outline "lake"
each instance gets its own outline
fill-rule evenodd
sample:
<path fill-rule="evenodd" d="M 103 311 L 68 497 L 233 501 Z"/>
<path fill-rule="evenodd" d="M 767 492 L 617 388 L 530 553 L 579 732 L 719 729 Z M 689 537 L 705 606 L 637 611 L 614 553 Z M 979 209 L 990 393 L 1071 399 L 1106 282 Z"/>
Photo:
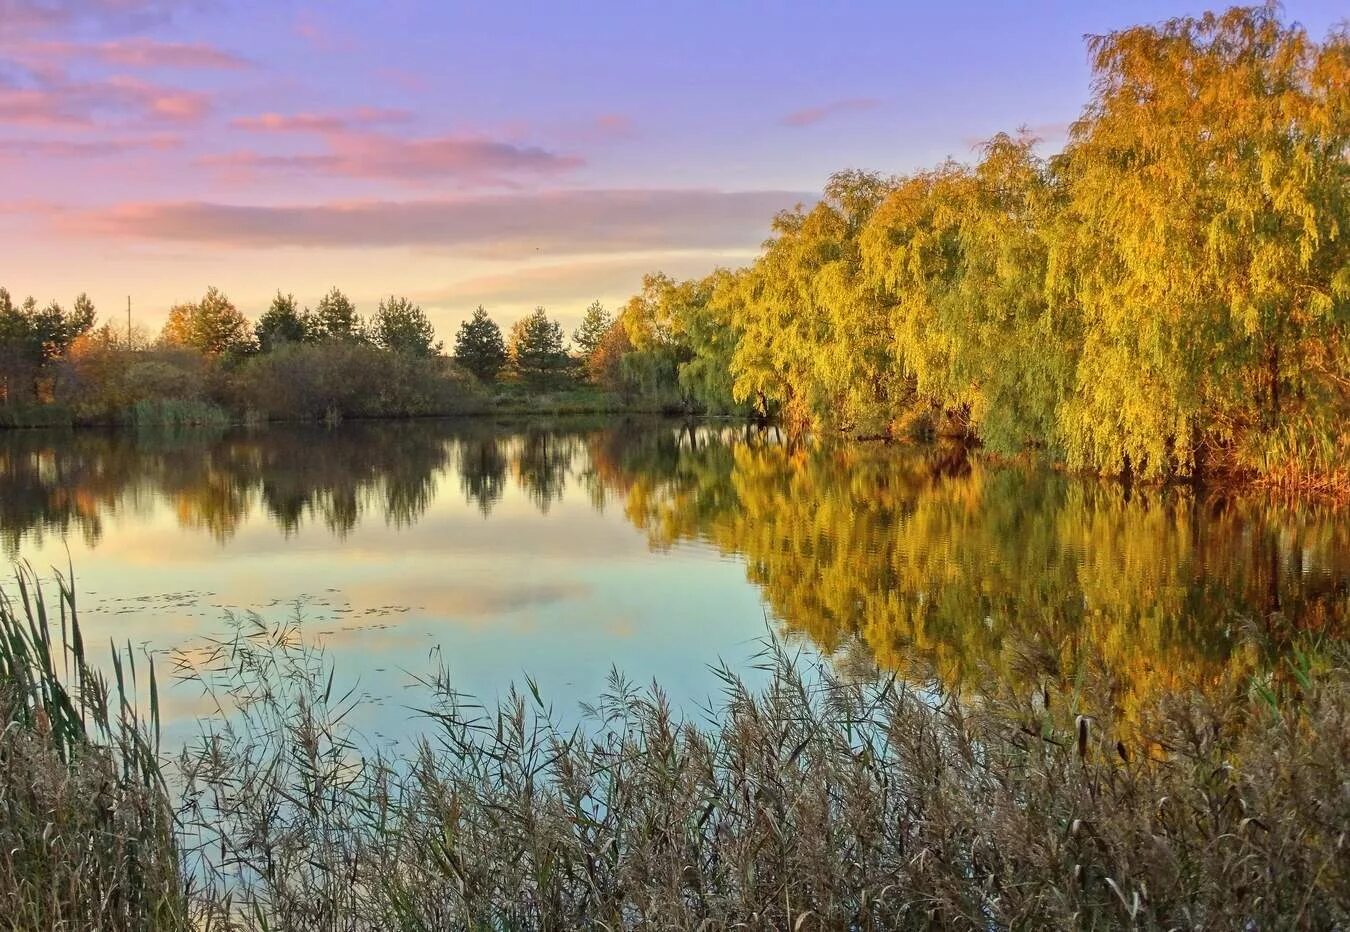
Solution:
<path fill-rule="evenodd" d="M 86 641 L 127 643 L 156 654 L 191 646 L 253 612 L 275 624 L 294 617 L 364 694 L 357 724 L 376 738 L 397 738 L 415 727 L 416 679 L 443 661 L 460 689 L 490 702 L 528 674 L 560 710 L 599 694 L 612 667 L 639 683 L 655 679 L 691 714 L 721 686 L 711 667 L 720 662 L 753 678 L 755 657 L 770 631 L 857 678 L 888 670 L 955 688 L 991 677 L 1020 689 L 1106 682 L 1118 717 L 1130 720 L 1159 695 L 1182 686 L 1241 690 L 1292 652 L 1344 635 L 1350 602 L 1350 532 L 1341 512 L 1254 495 L 1200 495 L 1070 477 L 1038 465 L 1001 465 L 951 449 L 872 444 L 790 443 L 777 431 L 737 423 L 613 420 L 364 422 L 332 427 L 280 426 L 209 433 L 11 432 L 0 436 L 0 548 L 42 570 L 73 566 Z M 178 729 L 209 704 L 182 688 L 167 703 Z"/>

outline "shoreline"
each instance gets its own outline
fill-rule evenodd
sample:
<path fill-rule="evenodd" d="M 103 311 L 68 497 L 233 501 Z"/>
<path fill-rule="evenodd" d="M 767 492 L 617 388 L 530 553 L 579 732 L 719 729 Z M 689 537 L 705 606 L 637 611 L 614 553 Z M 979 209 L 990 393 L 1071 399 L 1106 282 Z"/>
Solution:
<path fill-rule="evenodd" d="M 787 437 L 789 431 L 780 420 L 741 414 L 711 414 L 679 409 L 667 404 L 569 404 L 565 391 L 557 404 L 488 404 L 439 413 L 348 415 L 334 418 L 266 418 L 229 416 L 220 421 L 139 423 L 125 419 L 74 420 L 66 423 L 15 424 L 0 420 L 0 435 L 48 431 L 70 433 L 90 431 L 115 433 L 163 430 L 251 429 L 304 426 L 336 427 L 344 423 L 381 423 L 455 421 L 480 421 L 496 418 L 558 418 L 581 417 L 618 418 L 636 417 L 689 422 L 738 422 L 764 429 L 777 428 Z M 1187 492 L 1206 501 L 1236 495 L 1260 494 L 1272 500 L 1318 504 L 1338 510 L 1350 506 L 1350 477 L 1316 476 L 1295 482 L 1254 473 L 1219 472 L 1204 478 L 1183 477 L 1143 478 L 1077 469 L 1033 450 L 1010 456 L 994 452 L 977 442 L 943 436 L 925 440 L 907 437 L 826 435 L 828 443 L 863 446 L 900 446 L 929 449 L 960 448 L 964 458 L 975 458 L 1003 467 L 1029 466 L 1046 469 L 1083 481 L 1105 483 L 1118 488 L 1128 497 L 1136 490 L 1147 492 Z"/>

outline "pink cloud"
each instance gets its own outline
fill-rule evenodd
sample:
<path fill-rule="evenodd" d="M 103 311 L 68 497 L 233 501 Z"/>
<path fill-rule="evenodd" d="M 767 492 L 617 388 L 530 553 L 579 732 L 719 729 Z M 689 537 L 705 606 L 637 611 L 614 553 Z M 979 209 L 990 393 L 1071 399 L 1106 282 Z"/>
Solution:
<path fill-rule="evenodd" d="M 89 125 L 110 115 L 159 122 L 193 122 L 205 116 L 211 109 L 210 97 L 198 92 L 172 88 L 126 76 L 117 76 L 91 81 L 71 81 L 62 76 L 48 76 L 30 86 L 0 83 L 0 121 L 30 125 L 49 126 Z"/>
<path fill-rule="evenodd" d="M 387 178 L 413 180 L 454 177 L 479 182 L 500 183 L 510 175 L 545 175 L 569 171 L 583 164 L 581 158 L 555 153 L 541 148 L 476 137 L 446 136 L 406 139 L 375 133 L 332 133 L 324 137 L 330 151 L 321 154 L 283 155 L 243 151 L 203 159 L 201 163 L 237 170 L 300 170 L 354 178 Z"/>
<path fill-rule="evenodd" d="M 1064 120 L 1064 122 L 1051 122 L 1029 125 L 1023 124 L 1013 133 L 1008 134 L 1016 138 L 1031 138 L 1038 144 L 1047 143 L 1061 147 L 1067 140 L 1072 124 Z M 982 151 L 993 137 L 984 137 L 966 136 L 962 140 L 972 151 Z"/>
<path fill-rule="evenodd" d="M 480 303 L 535 301 L 541 295 L 548 295 L 550 300 L 583 303 L 602 295 L 630 293 L 645 274 L 657 269 L 679 278 L 702 276 L 718 265 L 731 263 L 735 254 L 723 249 L 653 253 L 646 252 L 636 256 L 608 256 L 598 259 L 570 259 L 564 262 L 539 265 L 516 266 L 507 271 L 464 278 L 442 289 L 420 293 L 415 297 L 426 302 L 441 305 L 453 302 L 469 306 Z"/>
<path fill-rule="evenodd" d="M 13 36 L 44 30 L 67 29 L 77 24 L 103 29 L 144 29 L 170 21 L 179 9 L 202 6 L 201 0 L 0 0 L 0 24 Z"/>
<path fill-rule="evenodd" d="M 271 112 L 253 116 L 238 117 L 230 121 L 230 125 L 237 128 L 261 132 L 292 133 L 338 133 L 375 125 L 409 122 L 413 115 L 409 110 L 362 107 L 347 112 L 283 114 Z"/>
<path fill-rule="evenodd" d="M 330 52 L 348 49 L 353 45 L 350 39 L 337 34 L 326 21 L 322 20 L 312 9 L 302 9 L 297 14 L 294 21 L 293 30 L 297 36 L 317 49 Z"/>
<path fill-rule="evenodd" d="M 182 138 L 174 135 L 158 134 L 142 137 L 109 138 L 96 140 L 64 140 L 12 139 L 0 140 L 0 158 L 19 159 L 36 157 L 47 159 L 52 158 L 73 159 L 114 157 L 137 151 L 153 150 L 162 151 L 180 148 L 183 143 Z"/>
<path fill-rule="evenodd" d="M 73 61 L 93 60 L 105 65 L 136 69 L 167 68 L 179 70 L 210 69 L 240 69 L 250 64 L 246 59 L 234 53 L 207 43 L 162 42 L 146 38 L 131 38 L 92 43 L 57 41 L 25 43 L 11 53 L 15 59 L 23 61 L 31 67 L 66 65 Z"/>
<path fill-rule="evenodd" d="M 117 66 L 143 68 L 163 67 L 179 69 L 238 69 L 248 66 L 248 61 L 239 55 L 206 43 L 170 43 L 141 38 L 99 43 L 90 49 L 93 55 L 104 63 Z"/>
<path fill-rule="evenodd" d="M 400 68 L 378 68 L 373 73 L 382 80 L 406 91 L 417 93 L 427 90 L 430 85 L 425 76 L 417 72 Z"/>
<path fill-rule="evenodd" d="M 810 126 L 840 115 L 874 109 L 880 105 L 880 101 L 870 98 L 851 98 L 833 101 L 817 106 L 800 109 L 784 116 L 781 121 L 785 125 L 800 128 Z"/>
<path fill-rule="evenodd" d="M 62 231 L 81 235 L 112 236 L 257 248 L 294 247 L 372 248 L 413 246 L 451 248 L 462 253 L 496 258 L 582 254 L 590 252 L 751 247 L 761 242 L 776 211 L 812 198 L 801 192 L 643 189 L 553 190 L 526 195 L 482 195 L 438 200 L 344 202 L 313 206 L 246 206 L 208 203 L 130 203 L 60 221 Z"/>
<path fill-rule="evenodd" d="M 119 105 L 134 110 L 140 108 L 144 115 L 176 122 L 189 122 L 198 120 L 211 110 L 210 98 L 203 93 L 166 87 L 130 77 L 115 76 L 106 80 L 101 86 L 110 89 L 110 95 L 105 98 L 110 105 Z"/>
<path fill-rule="evenodd" d="M 634 124 L 631 118 L 622 114 L 601 114 L 594 119 L 594 127 L 602 133 L 615 136 L 627 137 L 634 134 Z"/>

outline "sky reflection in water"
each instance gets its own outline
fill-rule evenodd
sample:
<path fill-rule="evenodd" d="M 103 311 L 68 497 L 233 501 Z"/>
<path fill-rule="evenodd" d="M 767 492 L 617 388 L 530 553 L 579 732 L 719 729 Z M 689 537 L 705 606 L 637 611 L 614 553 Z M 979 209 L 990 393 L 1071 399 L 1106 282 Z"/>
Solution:
<path fill-rule="evenodd" d="M 927 665 L 951 685 L 992 669 L 999 677 L 1071 680 L 1088 666 L 1110 671 L 1118 713 L 1130 717 L 1156 691 L 1186 684 L 1239 685 L 1287 644 L 1344 635 L 1350 560 L 1345 522 L 1325 509 L 1277 505 L 1258 497 L 1220 498 L 1122 489 L 1030 467 L 995 467 L 940 451 L 876 446 L 796 446 L 744 426 L 610 420 L 590 422 L 442 422 L 350 424 L 334 430 L 298 427 L 175 436 L 37 432 L 0 436 L 0 545 L 41 568 L 74 565 L 87 640 L 169 649 L 223 632 L 228 611 L 279 621 L 298 611 L 306 633 L 324 642 L 340 674 L 370 694 L 355 723 L 378 738 L 417 730 L 405 706 L 421 704 L 413 675 L 430 673 L 437 647 L 461 689 L 489 701 L 529 673 L 561 711 L 598 694 L 612 665 L 638 681 L 657 679 L 686 710 L 718 691 L 715 661 L 747 669 L 767 623 L 831 654 L 846 672 Z M 171 696 L 170 713 L 179 719 L 211 707 L 181 688 Z"/>

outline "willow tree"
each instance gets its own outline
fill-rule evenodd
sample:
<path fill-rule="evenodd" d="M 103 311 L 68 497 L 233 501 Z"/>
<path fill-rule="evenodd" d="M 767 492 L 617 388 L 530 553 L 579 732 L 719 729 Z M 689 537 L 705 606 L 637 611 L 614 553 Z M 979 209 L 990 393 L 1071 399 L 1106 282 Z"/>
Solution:
<path fill-rule="evenodd" d="M 1075 373 L 1075 317 L 1068 305 L 1052 303 L 1045 282 L 1056 220 L 1056 192 L 1045 167 L 1033 152 L 1034 139 L 999 135 L 986 145 L 981 161 L 973 167 L 950 163 L 902 181 L 878 208 L 862 237 L 866 274 L 892 297 L 891 323 L 898 357 L 914 379 L 917 393 L 992 448 L 1007 454 L 1053 438 L 1058 409 Z"/>
<path fill-rule="evenodd" d="M 1147 475 L 1198 473 L 1211 453 L 1242 466 L 1271 470 L 1298 460 L 1307 468 L 1330 464 L 1344 447 L 1349 382 L 1344 347 L 1350 304 L 1350 272 L 1347 268 L 1347 147 L 1350 143 L 1349 45 L 1343 28 L 1319 46 L 1298 26 L 1280 24 L 1275 6 L 1264 6 L 1128 29 L 1089 40 L 1096 80 L 1090 102 L 1062 159 L 1072 213 L 1064 267 L 1084 314 L 1084 340 L 1074 395 L 1065 407 L 1061 428 L 1071 463 L 1112 471 L 1127 465 Z"/>
<path fill-rule="evenodd" d="M 821 201 L 812 208 L 781 212 L 774 220 L 774 233 L 758 260 L 738 279 L 734 320 L 741 333 L 731 362 L 736 399 L 750 401 L 764 410 L 780 405 L 791 422 L 820 427 L 854 428 L 889 411 L 896 389 L 894 377 L 898 368 L 884 322 L 886 301 L 859 276 L 858 235 L 891 183 L 869 172 L 846 172 L 832 176 Z"/>
<path fill-rule="evenodd" d="M 814 300 L 828 326 L 827 336 L 816 352 L 814 377 L 829 407 L 817 413 L 817 421 L 862 434 L 891 433 L 895 421 L 912 403 L 912 382 L 904 368 L 891 323 L 894 299 L 888 288 L 866 273 L 862 252 L 863 233 L 877 210 L 897 181 L 868 172 L 848 171 L 834 174 L 826 184 L 818 211 L 827 211 L 830 221 L 820 227 L 833 239 L 831 257 L 814 272 Z"/>
<path fill-rule="evenodd" d="M 734 304 L 734 318 L 742 335 L 732 357 L 733 392 L 737 400 L 748 402 L 764 414 L 782 410 L 790 420 L 809 420 L 813 403 L 812 356 L 822 337 L 820 317 L 811 298 L 813 273 L 822 261 L 807 244 L 810 239 L 809 216 L 801 207 L 777 214 L 772 223 L 774 236 L 766 242 L 763 254 L 734 281 L 735 293 L 726 295 Z"/>
<path fill-rule="evenodd" d="M 738 335 L 727 298 L 733 275 L 722 269 L 704 278 L 678 281 L 661 272 L 644 276 L 642 289 L 623 306 L 616 322 L 627 345 L 621 368 L 631 387 L 653 397 L 670 392 L 678 393 L 681 403 L 707 411 L 727 411 L 734 407 L 729 367 Z"/>
<path fill-rule="evenodd" d="M 679 367 L 678 378 L 681 388 L 706 411 L 724 413 L 736 409 L 730 365 L 741 335 L 734 320 L 736 273 L 723 269 L 718 269 L 688 289 L 687 293 L 696 299 L 685 302 L 681 307 L 679 317 L 681 335 L 689 351 L 689 359 Z"/>

